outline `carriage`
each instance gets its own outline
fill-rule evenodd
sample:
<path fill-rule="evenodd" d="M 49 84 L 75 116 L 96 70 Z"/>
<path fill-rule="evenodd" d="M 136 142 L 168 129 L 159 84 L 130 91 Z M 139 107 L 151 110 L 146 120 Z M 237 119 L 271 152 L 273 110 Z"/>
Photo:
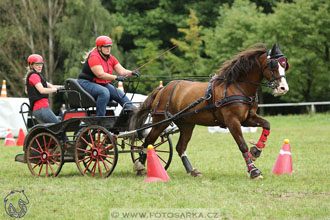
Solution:
<path fill-rule="evenodd" d="M 31 114 L 28 103 L 23 103 L 20 110 L 25 124 L 29 131 L 25 138 L 23 148 L 24 154 L 17 154 L 14 161 L 27 163 L 29 169 L 34 176 L 39 177 L 54 177 L 59 174 L 64 163 L 75 162 L 82 175 L 90 177 L 99 177 L 104 178 L 110 176 L 116 166 L 119 153 L 129 153 L 134 164 L 143 150 L 143 133 L 139 136 L 129 133 L 128 128 L 129 119 L 133 110 L 124 110 L 124 107 L 117 116 L 115 109 L 118 108 L 118 103 L 111 101 L 108 103 L 106 116 L 95 116 L 96 110 L 96 104 L 94 98 L 79 85 L 76 79 L 66 79 L 65 88 L 63 91 L 68 109 L 64 114 L 61 122 L 57 123 L 38 124 Z M 162 134 L 154 145 L 155 150 L 165 169 L 167 169 L 171 163 L 173 152 L 172 142 L 169 136 L 177 131 L 176 126 L 170 126 Z M 140 103 L 132 103 L 137 105 Z"/>
<path fill-rule="evenodd" d="M 16 157 L 17 161 L 26 162 L 33 175 L 38 176 L 55 176 L 59 173 L 64 162 L 75 162 L 80 172 L 86 176 L 94 176 L 107 177 L 112 173 L 116 165 L 119 153 L 130 153 L 137 172 L 143 171 L 146 160 L 146 149 L 149 144 L 153 144 L 166 170 L 171 163 L 173 151 L 170 135 L 176 132 L 180 132 L 176 150 L 188 174 L 197 177 L 201 176 L 201 172 L 194 168 L 186 153 L 187 146 L 191 138 L 195 125 L 227 127 L 234 139 L 245 161 L 248 175 L 251 179 L 262 178 L 262 172 L 255 166 L 254 162 L 261 154 L 270 133 L 270 123 L 257 114 L 258 102 L 258 88 L 262 86 L 271 88 L 276 96 L 286 94 L 289 90 L 285 73 L 289 68 L 289 64 L 279 45 L 274 44 L 269 51 L 264 44 L 256 44 L 253 48 L 239 53 L 231 60 L 225 62 L 218 72 L 208 83 L 179 80 L 172 81 L 162 88 L 158 87 L 152 91 L 138 109 L 134 112 L 122 110 L 117 117 L 110 108 L 105 117 L 95 117 L 95 100 L 84 91 L 74 79 L 68 79 L 65 84 L 68 97 L 68 103 L 71 110 L 66 113 L 62 122 L 55 124 L 36 125 L 29 132 L 24 143 L 24 154 Z M 263 129 L 259 140 L 250 142 L 253 146 L 249 148 L 244 139 L 241 129 L 241 125 L 247 127 L 259 127 Z M 151 115 L 152 123 L 147 122 Z M 269 82 L 263 83 L 263 78 Z M 110 106 L 117 105 L 109 102 Z"/>

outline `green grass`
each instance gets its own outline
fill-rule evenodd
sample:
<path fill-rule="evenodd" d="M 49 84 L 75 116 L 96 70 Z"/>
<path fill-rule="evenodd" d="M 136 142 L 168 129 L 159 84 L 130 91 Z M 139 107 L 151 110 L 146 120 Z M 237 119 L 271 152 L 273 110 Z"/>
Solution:
<path fill-rule="evenodd" d="M 14 162 L 14 156 L 22 151 L 22 147 L 5 147 L 1 139 L 0 144 L 0 219 L 12 219 L 5 213 L 3 199 L 12 190 L 24 190 L 29 199 L 28 211 L 23 219 L 115 219 L 110 214 L 113 210 L 124 209 L 129 212 L 142 211 L 148 208 L 152 210 L 168 210 L 184 211 L 186 207 L 192 210 L 202 209 L 208 211 L 216 209 L 221 218 L 226 219 L 330 219 L 330 183 L 329 179 L 330 169 L 329 157 L 330 153 L 330 114 L 317 114 L 315 115 L 283 116 L 265 117 L 271 124 L 271 133 L 261 157 L 256 162 L 256 166 L 263 172 L 264 180 L 251 180 L 246 175 L 244 159 L 230 134 L 211 134 L 207 131 L 207 127 L 197 127 L 194 132 L 193 137 L 188 148 L 187 153 L 193 165 L 203 173 L 203 178 L 194 178 L 186 175 L 185 170 L 179 157 L 174 153 L 172 164 L 167 171 L 171 182 L 142 183 L 144 177 L 138 177 L 132 171 L 132 163 L 128 154 L 120 154 L 118 164 L 112 175 L 106 179 L 92 179 L 81 176 L 74 163 L 66 163 L 58 177 L 46 179 L 33 177 L 26 164 Z M 272 175 L 271 171 L 285 138 L 290 139 L 294 173 L 290 175 Z M 245 140 L 254 139 L 258 140 L 261 133 L 261 129 L 256 133 L 244 134 Z M 177 136 L 176 134 L 173 138 L 176 145 Z"/>

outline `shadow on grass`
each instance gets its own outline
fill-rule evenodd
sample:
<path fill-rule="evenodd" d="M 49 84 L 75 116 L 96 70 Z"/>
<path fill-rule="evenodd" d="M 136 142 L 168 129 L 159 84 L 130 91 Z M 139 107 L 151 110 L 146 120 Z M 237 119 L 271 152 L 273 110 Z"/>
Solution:
<path fill-rule="evenodd" d="M 146 177 L 147 176 L 137 176 L 137 174 L 133 172 L 125 171 L 120 171 L 118 172 L 114 171 L 111 175 L 105 178 L 98 177 L 94 177 L 93 179 L 101 179 L 118 178 L 125 178 L 138 179 L 142 179 Z M 91 178 L 93 177 L 87 177 L 80 174 L 79 171 L 75 171 L 77 172 L 69 172 L 61 173 L 55 178 L 65 178 L 76 177 L 87 178 Z"/>

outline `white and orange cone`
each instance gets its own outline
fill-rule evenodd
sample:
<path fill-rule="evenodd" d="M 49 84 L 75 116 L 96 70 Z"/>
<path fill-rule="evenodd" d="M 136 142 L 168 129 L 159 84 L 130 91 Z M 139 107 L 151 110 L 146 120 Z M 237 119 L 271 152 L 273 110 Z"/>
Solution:
<path fill-rule="evenodd" d="M 16 145 L 15 140 L 12 133 L 10 129 L 8 129 L 7 134 L 5 140 L 4 146 L 14 146 Z"/>
<path fill-rule="evenodd" d="M 123 93 L 124 91 L 124 89 L 123 84 L 120 80 L 118 83 L 118 89 L 122 91 Z"/>
<path fill-rule="evenodd" d="M 159 87 L 163 87 L 163 81 L 160 81 Z"/>
<path fill-rule="evenodd" d="M 286 173 L 287 174 L 292 174 L 293 170 L 292 165 L 292 157 L 290 148 L 290 144 L 288 139 L 285 139 L 282 147 L 276 161 L 272 170 L 272 173 L 279 175 Z"/>
<path fill-rule="evenodd" d="M 6 80 L 3 80 L 1 94 L 1 98 L 7 98 L 7 93 L 6 84 Z"/>

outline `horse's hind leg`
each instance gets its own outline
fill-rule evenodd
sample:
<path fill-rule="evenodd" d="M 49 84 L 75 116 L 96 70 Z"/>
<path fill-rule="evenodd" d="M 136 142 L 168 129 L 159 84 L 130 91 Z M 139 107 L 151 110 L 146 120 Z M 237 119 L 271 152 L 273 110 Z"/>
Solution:
<path fill-rule="evenodd" d="M 187 145 L 191 138 L 193 130 L 195 126 L 194 124 L 182 123 L 177 123 L 178 128 L 179 126 L 180 132 L 180 136 L 178 142 L 176 146 L 176 149 L 179 155 L 188 174 L 195 177 L 202 177 L 202 176 L 201 172 L 194 168 L 193 167 L 188 158 L 186 154 Z"/>
<path fill-rule="evenodd" d="M 253 179 L 256 178 L 262 178 L 262 176 L 261 171 L 257 169 L 252 160 L 252 157 L 250 152 L 248 152 L 248 147 L 243 137 L 241 129 L 241 125 L 240 122 L 232 117 L 228 117 L 230 121 L 230 123 L 228 120 L 227 126 L 228 124 L 228 129 L 229 129 L 239 148 L 242 153 L 242 154 L 247 166 L 247 171 L 249 175 L 249 177 Z"/>
<path fill-rule="evenodd" d="M 242 124 L 243 126 L 252 127 L 262 127 L 263 129 L 261 136 L 258 142 L 252 140 L 249 142 L 255 146 L 253 146 L 250 148 L 250 152 L 252 156 L 252 159 L 255 160 L 259 157 L 260 157 L 262 150 L 265 146 L 265 142 L 267 141 L 267 137 L 269 136 L 270 132 L 270 123 L 266 120 L 262 118 L 257 115 L 253 115 L 246 121 Z"/>
<path fill-rule="evenodd" d="M 140 152 L 140 156 L 138 161 L 136 161 L 133 167 L 133 169 L 135 172 L 136 170 L 138 175 L 146 175 L 145 164 L 147 157 L 147 152 L 146 152 L 148 144 L 154 144 L 154 143 L 164 130 L 168 127 L 169 123 L 164 123 L 157 126 L 152 127 L 152 128 L 150 132 L 145 139 L 143 146 L 144 150 Z"/>

